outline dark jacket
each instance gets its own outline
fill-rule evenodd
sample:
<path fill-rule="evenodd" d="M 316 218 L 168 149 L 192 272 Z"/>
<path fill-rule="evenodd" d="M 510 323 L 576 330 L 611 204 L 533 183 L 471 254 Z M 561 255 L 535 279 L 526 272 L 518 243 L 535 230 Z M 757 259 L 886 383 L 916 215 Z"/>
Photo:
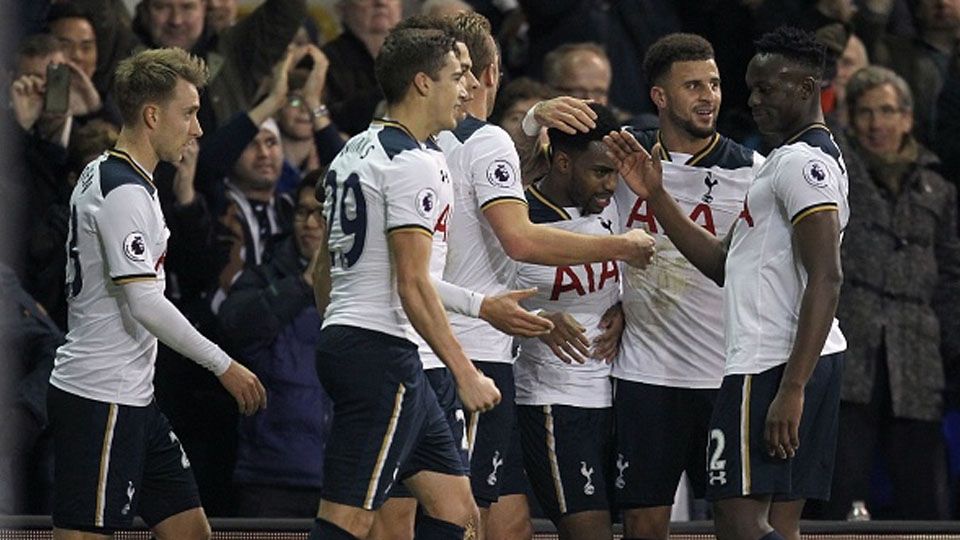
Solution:
<path fill-rule="evenodd" d="M 273 65 L 283 58 L 288 45 L 307 16 L 306 0 L 267 0 L 232 27 L 216 34 L 207 26 L 191 52 L 204 59 L 210 72 L 208 86 L 201 94 L 201 108 L 199 114 L 202 127 L 208 133 L 224 123 L 234 114 L 252 108 L 261 81 L 270 75 Z M 142 19 L 145 6 L 141 1 L 133 27 L 142 42 L 147 46 L 154 47 Z"/>
<path fill-rule="evenodd" d="M 332 403 L 323 390 L 315 371 L 315 351 L 322 321 L 313 301 L 313 292 L 300 277 L 307 266 L 297 251 L 292 237 L 275 248 L 270 262 L 245 271 L 233 286 L 220 311 L 220 319 L 225 332 L 231 338 L 240 360 L 257 375 L 267 389 L 269 407 L 258 414 L 241 419 L 234 480 L 238 483 L 279 486 L 321 487 L 323 455 L 332 417 Z"/>
<path fill-rule="evenodd" d="M 329 59 L 330 64 L 327 76 L 325 90 L 325 101 L 329 107 L 332 119 L 344 132 L 353 135 L 365 130 L 374 116 L 376 108 L 383 96 L 374 72 L 374 59 L 362 41 L 353 34 L 349 29 L 345 28 L 341 35 L 323 46 L 322 50 Z"/>
<path fill-rule="evenodd" d="M 948 359 L 952 359 L 957 349 L 954 341 L 960 339 L 960 318 L 956 314 L 960 295 L 960 243 L 957 236 L 956 188 L 931 169 L 937 158 L 921 147 L 918 159 L 901 178 L 899 193 L 895 194 L 873 178 L 855 144 L 840 142 L 849 175 L 850 221 L 845 231 L 841 251 L 844 279 L 838 310 L 838 319 L 848 342 L 842 398 L 850 402 L 869 403 L 880 358 L 888 364 L 893 413 L 897 417 L 924 420 L 940 420 L 944 385 L 944 364 L 941 354 L 941 335 Z"/>

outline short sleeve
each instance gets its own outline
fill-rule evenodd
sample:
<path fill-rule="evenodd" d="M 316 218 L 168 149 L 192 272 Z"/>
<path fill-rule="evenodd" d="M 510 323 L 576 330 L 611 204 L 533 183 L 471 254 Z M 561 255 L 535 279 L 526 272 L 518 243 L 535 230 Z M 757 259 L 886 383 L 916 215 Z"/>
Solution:
<path fill-rule="evenodd" d="M 794 225 L 807 216 L 822 211 L 839 211 L 842 202 L 841 179 L 842 174 L 831 156 L 805 152 L 793 152 L 779 162 L 774 182 L 774 189 L 777 197 L 791 223 Z"/>
<path fill-rule="evenodd" d="M 106 267 L 109 275 L 115 283 L 120 284 L 141 279 L 155 279 L 157 275 L 157 265 L 156 258 L 162 254 L 152 253 L 154 247 L 162 244 L 162 239 L 158 238 L 156 208 L 149 194 L 143 187 L 136 185 L 124 185 L 109 192 L 95 217 Z"/>
<path fill-rule="evenodd" d="M 464 157 L 468 177 L 474 188 L 478 207 L 482 210 L 501 202 L 510 201 L 526 204 L 520 174 L 519 157 L 514 144 L 507 133 L 496 126 L 487 125 L 472 136 L 477 139 L 470 147 L 472 152 Z"/>
<path fill-rule="evenodd" d="M 406 151 L 394 158 L 393 165 L 387 173 L 384 186 L 384 195 L 386 211 L 386 227 L 388 234 L 402 230 L 421 230 L 432 236 L 434 228 L 441 207 L 440 192 L 441 182 L 450 182 L 450 177 L 441 153 L 432 154 L 426 151 Z"/>

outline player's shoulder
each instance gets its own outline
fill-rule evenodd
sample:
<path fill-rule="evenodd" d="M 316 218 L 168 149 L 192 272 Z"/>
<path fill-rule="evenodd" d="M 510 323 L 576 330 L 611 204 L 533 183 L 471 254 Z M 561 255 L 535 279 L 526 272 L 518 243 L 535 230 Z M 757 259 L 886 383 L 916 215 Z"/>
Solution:
<path fill-rule="evenodd" d="M 462 119 L 451 132 L 456 139 L 461 143 L 465 143 L 469 140 L 485 135 L 489 131 L 488 127 L 494 126 L 488 122 L 469 115 Z"/>
<path fill-rule="evenodd" d="M 647 152 L 650 152 L 657 141 L 658 137 L 658 128 L 641 128 L 633 126 L 624 126 L 623 130 L 634 136 L 634 137 Z"/>
<path fill-rule="evenodd" d="M 156 189 L 149 174 L 144 170 L 125 152 L 114 150 L 108 150 L 100 161 L 90 164 L 96 169 L 89 172 L 95 173 L 99 180 L 100 196 L 105 199 L 109 194 L 116 192 L 133 193 L 145 193 L 151 197 L 155 195 Z M 119 189 L 126 187 L 135 189 Z"/>
<path fill-rule="evenodd" d="M 376 139 L 381 149 L 386 156 L 388 160 L 393 161 L 400 157 L 408 157 L 412 153 L 417 153 L 423 150 L 422 146 L 412 134 L 400 124 L 384 121 L 376 133 Z"/>
<path fill-rule="evenodd" d="M 748 167 L 752 167 L 758 163 L 763 161 L 763 157 L 754 150 L 724 135 L 718 133 L 714 147 L 701 161 L 699 165 L 705 167 L 718 167 L 724 169 L 738 169 Z"/>
<path fill-rule="evenodd" d="M 814 124 L 805 128 L 795 135 L 788 138 L 782 147 L 778 148 L 781 162 L 789 164 L 808 161 L 812 159 L 820 159 L 829 165 L 838 167 L 841 171 L 845 172 L 842 160 L 842 153 L 830 130 L 824 124 Z"/>

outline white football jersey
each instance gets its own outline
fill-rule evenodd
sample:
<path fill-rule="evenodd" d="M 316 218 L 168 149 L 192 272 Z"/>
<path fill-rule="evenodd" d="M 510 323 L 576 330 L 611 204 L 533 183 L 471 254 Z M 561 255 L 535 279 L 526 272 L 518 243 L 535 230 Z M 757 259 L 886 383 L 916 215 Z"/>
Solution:
<path fill-rule="evenodd" d="M 68 331 L 65 343 L 58 349 L 50 381 L 53 386 L 88 399 L 131 406 L 146 406 L 152 401 L 157 338 L 133 318 L 120 288 L 121 284 L 143 280 L 156 281 L 162 289 L 165 280 L 164 263 L 169 235 L 151 174 L 122 151 L 110 150 L 88 164 L 81 174 L 71 195 L 67 253 L 66 284 L 68 300 Z"/>
<path fill-rule="evenodd" d="M 601 263 L 554 267 L 523 263 L 518 264 L 517 286 L 523 288 L 538 287 L 537 294 L 523 301 L 523 307 L 534 311 L 565 312 L 574 317 L 586 330 L 586 336 L 591 341 L 602 333 L 598 326 L 604 313 L 620 299 L 620 270 L 617 261 L 606 261 Z M 610 407 L 612 403 L 611 365 L 602 360 L 588 358 L 584 364 L 575 363 L 567 364 L 557 358 L 547 345 L 537 338 L 517 338 L 520 352 L 514 368 L 516 387 L 516 403 L 524 405 L 566 405 L 590 408 Z M 527 189 L 531 220 L 536 223 L 546 223 L 557 228 L 579 233 L 595 235 L 619 233 L 617 206 L 615 200 L 599 214 L 582 215 L 578 208 L 561 208 L 549 201 L 534 185 Z"/>
<path fill-rule="evenodd" d="M 623 303 L 625 326 L 619 357 L 613 368 L 613 377 L 653 385 L 688 388 L 719 388 L 723 375 L 724 357 L 723 290 L 693 266 L 680 252 L 666 235 L 645 201 L 638 198 L 623 181 L 615 191 L 623 229 L 642 228 L 656 239 L 657 252 L 650 266 L 642 270 L 624 264 Z M 723 239 L 741 216 L 744 197 L 763 159 L 760 155 L 716 133 L 709 144 L 695 155 L 661 151 L 664 185 L 686 215 L 714 236 Z M 648 151 L 660 139 L 657 129 L 634 134 Z"/>
<path fill-rule="evenodd" d="M 849 218 L 847 173 L 841 153 L 825 125 L 813 124 L 770 153 L 748 192 L 745 205 L 753 223 L 752 227 L 744 220 L 736 224 L 725 267 L 726 374 L 756 374 L 786 362 L 794 344 L 802 296 L 807 282 L 807 274 L 793 248 L 792 226 L 809 215 L 821 211 L 837 211 L 842 231 Z M 822 352 L 823 356 L 846 350 L 846 342 L 835 319 Z"/>
<path fill-rule="evenodd" d="M 449 239 L 450 248 L 443 280 L 485 295 L 499 294 L 511 288 L 517 264 L 509 259 L 492 228 L 483 215 L 484 210 L 498 203 L 526 204 L 521 183 L 519 159 L 514 144 L 507 133 L 499 127 L 468 116 L 451 132 L 443 132 L 437 137 L 454 179 L 455 206 L 457 210 L 451 221 Z M 458 314 L 450 314 L 450 323 L 467 356 L 473 360 L 510 363 L 513 359 L 511 353 L 512 339 L 482 320 Z"/>
<path fill-rule="evenodd" d="M 438 281 L 442 280 L 448 252 L 448 226 L 453 214 L 453 205 L 454 199 L 452 181 L 442 182 L 438 194 L 439 206 L 441 210 L 436 220 L 433 230 L 433 237 L 429 268 L 431 276 Z M 418 347 L 418 353 L 425 370 L 446 367 L 443 363 L 422 337 L 416 332 L 414 341 Z M 425 145 L 428 151 L 437 161 L 438 167 L 447 170 L 445 158 L 435 141 L 431 139 Z M 448 174 L 448 178 L 453 178 Z"/>
<path fill-rule="evenodd" d="M 332 287 L 323 325 L 347 325 L 381 332 L 414 341 L 418 338 L 401 305 L 388 249 L 388 235 L 401 230 L 419 231 L 433 239 L 438 229 L 445 227 L 442 216 L 450 210 L 444 207 L 441 194 L 450 187 L 450 176 L 439 153 L 430 150 L 400 124 L 392 121 L 377 120 L 368 129 L 350 139 L 331 164 L 324 180 L 326 196 L 324 210 L 329 230 Z"/>

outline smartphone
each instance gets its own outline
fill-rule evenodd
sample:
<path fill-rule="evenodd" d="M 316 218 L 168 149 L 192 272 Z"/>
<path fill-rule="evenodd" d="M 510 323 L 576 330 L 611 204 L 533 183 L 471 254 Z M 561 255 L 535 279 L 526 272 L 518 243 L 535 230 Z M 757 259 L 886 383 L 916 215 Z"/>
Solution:
<path fill-rule="evenodd" d="M 59 115 L 67 114 L 69 103 L 70 81 L 70 71 L 68 65 L 49 63 L 46 69 L 46 77 L 44 101 L 44 112 L 48 114 Z"/>

